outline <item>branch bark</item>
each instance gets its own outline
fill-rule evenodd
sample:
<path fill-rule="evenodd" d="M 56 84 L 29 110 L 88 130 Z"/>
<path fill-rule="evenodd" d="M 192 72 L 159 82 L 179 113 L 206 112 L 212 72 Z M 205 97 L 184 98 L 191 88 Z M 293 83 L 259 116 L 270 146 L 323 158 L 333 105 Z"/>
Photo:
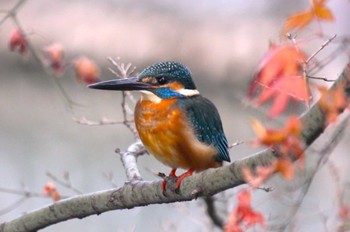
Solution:
<path fill-rule="evenodd" d="M 195 199 L 199 196 L 210 196 L 227 189 L 235 187 L 245 183 L 243 176 L 241 171 L 243 167 L 249 167 L 253 172 L 256 167 L 271 164 L 276 158 L 277 154 L 271 150 L 267 149 L 256 154 L 244 159 L 236 161 L 226 166 L 219 168 L 207 170 L 184 179 L 181 186 L 181 192 L 178 194 L 172 191 L 168 191 L 164 196 L 161 186 L 161 181 L 142 181 L 129 177 L 130 181 L 126 183 L 122 187 L 76 196 L 53 203 L 52 204 L 25 214 L 11 221 L 0 224 L 0 232 L 29 231 L 35 231 L 60 222 L 75 218 L 83 218 L 92 215 L 97 215 L 111 210 L 126 209 L 154 204 L 170 203 L 180 201 L 189 201 Z M 307 147 L 313 143 L 325 130 L 326 120 L 325 114 L 319 109 L 318 104 L 314 104 L 302 117 L 303 130 L 302 135 L 303 141 Z M 350 92 L 349 71 L 347 66 L 332 87 L 333 88 L 342 83 L 344 84 L 344 90 L 349 96 Z"/>

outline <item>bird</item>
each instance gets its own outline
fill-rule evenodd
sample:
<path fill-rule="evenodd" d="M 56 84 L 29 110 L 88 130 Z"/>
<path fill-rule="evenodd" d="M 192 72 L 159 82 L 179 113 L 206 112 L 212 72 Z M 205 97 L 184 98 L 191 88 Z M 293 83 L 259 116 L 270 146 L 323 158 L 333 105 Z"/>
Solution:
<path fill-rule="evenodd" d="M 167 61 L 152 65 L 147 67 L 137 75 L 124 79 L 114 79 L 100 82 L 87 86 L 94 89 L 125 91 L 141 91 L 140 98 L 136 104 L 134 114 L 134 119 L 137 131 L 142 142 L 147 150 L 158 160 L 162 163 L 171 168 L 169 176 L 176 177 L 176 191 L 179 190 L 183 179 L 191 175 L 195 172 L 200 172 L 207 169 L 221 167 L 224 161 L 230 162 L 229 149 L 219 113 L 215 105 L 209 100 L 201 95 L 197 89 L 192 77 L 191 71 L 185 66 L 177 62 Z M 176 170 L 180 168 L 186 170 L 182 175 L 176 176 Z M 164 193 L 166 190 L 166 180 L 164 179 L 161 186 Z"/>

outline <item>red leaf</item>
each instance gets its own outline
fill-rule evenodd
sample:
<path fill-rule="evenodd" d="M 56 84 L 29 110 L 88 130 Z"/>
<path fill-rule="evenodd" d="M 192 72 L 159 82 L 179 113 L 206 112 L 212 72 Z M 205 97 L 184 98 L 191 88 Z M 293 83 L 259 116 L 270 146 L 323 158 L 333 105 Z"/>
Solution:
<path fill-rule="evenodd" d="M 63 47 L 61 44 L 55 43 L 53 44 L 48 46 L 44 48 L 44 52 L 47 54 L 50 64 L 51 68 L 52 68 L 55 75 L 58 76 L 62 74 L 63 66 L 64 52 Z"/>
<path fill-rule="evenodd" d="M 302 128 L 302 126 L 301 122 L 299 118 L 293 115 L 289 117 L 287 122 L 283 128 L 279 130 L 273 129 L 268 129 L 263 126 L 261 122 L 256 119 L 253 119 L 251 123 L 254 131 L 257 135 L 258 137 L 257 144 L 261 144 L 263 145 L 270 146 L 282 143 L 287 143 L 290 139 L 291 136 L 296 138 L 299 139 Z"/>
<path fill-rule="evenodd" d="M 344 204 L 343 204 L 339 207 L 338 211 L 338 215 L 341 219 L 345 220 L 350 218 L 350 210 L 348 206 Z"/>
<path fill-rule="evenodd" d="M 325 4 L 327 0 L 312 0 L 312 7 L 310 11 L 313 12 L 315 18 L 318 20 L 330 21 L 334 21 L 334 17 L 332 12 L 329 8 L 325 6 Z"/>
<path fill-rule="evenodd" d="M 9 47 L 11 51 L 15 51 L 17 50 L 21 55 L 25 55 L 27 52 L 27 48 L 28 44 L 25 36 L 20 29 L 16 29 L 11 33 L 9 41 Z"/>
<path fill-rule="evenodd" d="M 246 228 L 250 227 L 256 224 L 260 224 L 261 226 L 265 227 L 265 221 L 264 216 L 260 213 L 253 210 L 251 206 L 251 201 L 252 199 L 251 192 L 247 190 L 243 190 L 238 193 L 237 199 L 238 197 L 238 204 L 237 208 L 232 211 L 226 224 L 224 230 L 226 232 L 238 232 L 243 231 L 242 227 L 244 224 Z"/>
<path fill-rule="evenodd" d="M 323 111 L 326 115 L 327 119 L 326 123 L 328 124 L 336 122 L 338 117 L 341 112 L 348 107 L 348 103 L 344 88 L 344 84 L 339 84 L 338 86 L 333 89 L 329 89 L 329 90 L 325 87 L 319 86 L 318 89 L 321 93 L 321 97 L 318 104 L 322 112 Z"/>
<path fill-rule="evenodd" d="M 260 63 L 258 71 L 254 78 L 251 82 L 249 87 L 248 94 L 251 98 L 257 95 L 255 101 L 258 106 L 274 98 L 274 102 L 269 114 L 270 117 L 275 117 L 281 113 L 287 106 L 290 99 L 302 101 L 308 104 L 311 98 L 307 81 L 303 78 L 303 64 L 306 60 L 306 55 L 293 45 L 280 45 L 278 46 L 274 45 L 269 50 Z M 261 89 L 260 93 L 256 93 L 258 89 Z"/>
<path fill-rule="evenodd" d="M 81 81 L 86 84 L 91 84 L 95 83 L 99 81 L 98 77 L 99 75 L 99 69 L 95 62 L 90 59 L 86 57 L 80 57 L 74 61 L 74 66 L 76 74 L 77 79 L 80 81 Z"/>
<path fill-rule="evenodd" d="M 57 201 L 61 199 L 61 196 L 56 187 L 52 182 L 47 182 L 44 186 L 43 195 L 45 196 L 49 196 L 51 197 L 53 201 Z"/>
<path fill-rule="evenodd" d="M 308 10 L 296 13 L 287 18 L 287 19 L 282 30 L 283 35 L 284 34 L 293 29 L 299 30 L 303 28 L 309 24 L 314 20 L 334 21 L 334 17 L 331 10 L 327 7 L 325 5 L 326 0 L 312 0 L 311 5 L 311 6 Z"/>
<path fill-rule="evenodd" d="M 247 190 L 243 190 L 239 192 L 237 198 L 239 205 L 238 207 L 243 208 L 249 208 L 251 207 L 251 203 L 252 199 L 251 192 Z"/>
<path fill-rule="evenodd" d="M 279 158 L 276 163 L 275 166 L 276 172 L 280 173 L 283 178 L 287 180 L 291 180 L 294 178 L 295 172 L 295 168 L 293 163 L 290 159 L 286 158 Z"/>
<path fill-rule="evenodd" d="M 302 124 L 299 118 L 295 116 L 290 116 L 287 122 L 283 128 L 279 130 L 265 128 L 258 120 L 254 119 L 252 122 L 252 127 L 256 134 L 257 134 L 258 138 L 255 144 L 259 144 L 271 147 L 282 155 L 272 166 L 267 168 L 272 172 L 279 172 L 285 179 L 289 180 L 294 177 L 294 166 L 292 161 L 290 155 L 294 156 L 299 159 L 300 167 L 303 167 L 304 155 L 303 144 L 300 139 L 302 130 Z M 258 176 L 254 178 L 245 171 L 243 169 L 243 172 L 245 179 L 248 183 L 252 182 L 251 186 L 256 187 L 256 184 L 266 179 L 260 179 L 265 176 L 261 176 L 259 180 L 259 175 L 263 175 L 258 172 Z M 265 175 L 269 174 L 266 171 Z"/>

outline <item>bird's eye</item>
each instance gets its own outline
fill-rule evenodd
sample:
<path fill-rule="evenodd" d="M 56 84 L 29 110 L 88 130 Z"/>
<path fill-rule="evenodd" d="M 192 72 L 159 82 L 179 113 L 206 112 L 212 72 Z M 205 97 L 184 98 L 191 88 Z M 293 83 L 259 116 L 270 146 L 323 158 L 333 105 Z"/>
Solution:
<path fill-rule="evenodd" d="M 162 76 L 161 76 L 157 78 L 157 81 L 159 85 L 163 85 L 167 83 L 167 81 L 166 77 Z"/>

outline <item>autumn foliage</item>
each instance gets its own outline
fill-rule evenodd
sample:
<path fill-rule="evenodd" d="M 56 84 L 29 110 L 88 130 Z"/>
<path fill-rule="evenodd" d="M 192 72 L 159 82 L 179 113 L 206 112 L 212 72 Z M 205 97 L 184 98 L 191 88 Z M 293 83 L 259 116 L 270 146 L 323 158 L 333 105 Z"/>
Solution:
<path fill-rule="evenodd" d="M 79 57 L 74 62 L 73 61 L 76 74 L 77 80 L 85 84 L 92 84 L 99 81 L 98 77 L 99 75 L 99 71 L 98 67 L 95 63 L 95 62 L 90 59 L 86 57 Z"/>
<path fill-rule="evenodd" d="M 282 35 L 287 35 L 290 41 L 271 45 L 266 53 L 262 58 L 253 79 L 251 80 L 248 91 L 248 95 L 254 102 L 257 107 L 270 101 L 274 101 L 268 114 L 269 118 L 275 118 L 284 112 L 291 100 L 303 102 L 308 106 L 312 98 L 309 82 L 308 67 L 310 61 L 319 51 L 315 52 L 312 56 L 308 57 L 303 51 L 293 35 L 287 34 L 291 31 L 298 32 L 315 21 L 319 23 L 323 21 L 334 22 L 334 17 L 332 11 L 326 6 L 327 0 L 311 0 L 310 7 L 303 11 L 295 13 L 288 17 L 281 31 Z M 304 163 L 304 144 L 301 142 L 302 124 L 300 120 L 296 115 L 289 116 L 281 130 L 267 128 L 257 119 L 252 119 L 252 127 L 258 138 L 252 143 L 256 146 L 267 146 L 278 154 L 276 160 L 269 165 L 254 168 L 254 171 L 247 167 L 243 168 L 242 171 L 245 181 L 250 185 L 251 189 L 258 189 L 273 173 L 278 173 L 287 180 L 293 180 L 296 171 L 294 161 L 299 159 L 299 166 L 301 171 Z M 326 117 L 326 121 L 325 126 L 331 123 L 335 123 L 340 113 L 350 106 L 344 88 L 344 84 L 340 84 L 334 88 L 330 89 L 317 84 L 316 87 L 320 94 L 320 98 L 318 102 L 319 109 L 323 112 Z M 238 196 L 238 206 L 232 211 L 226 226 L 225 231 L 243 231 L 251 225 L 258 223 L 264 226 L 264 220 L 261 214 L 252 210 L 250 206 L 251 196 L 249 190 L 242 190 Z M 347 206 L 342 206 L 339 211 L 340 218 L 349 218 L 349 211 Z M 246 227 L 242 228 L 243 222 L 246 222 Z M 324 34 L 317 31 L 317 35 Z M 325 49 L 323 45 L 320 50 Z M 319 30 L 322 30 L 319 24 Z"/>
<path fill-rule="evenodd" d="M 348 103 L 346 95 L 344 90 L 344 86 L 345 85 L 341 84 L 339 85 L 333 89 L 328 90 L 327 88 L 322 86 L 318 86 L 318 89 L 321 94 L 320 100 L 319 101 L 319 105 L 320 109 L 324 112 L 327 118 L 327 124 L 334 123 L 336 122 L 339 114 L 347 108 L 349 103 Z"/>
<path fill-rule="evenodd" d="M 325 5 L 327 1 L 328 0 L 310 0 L 311 4 L 310 8 L 304 11 L 298 12 L 289 16 L 284 25 L 282 32 L 286 33 L 291 30 L 296 29 L 294 30 L 299 30 L 305 27 L 315 20 L 318 21 L 334 21 L 334 17 L 332 11 Z"/>
<path fill-rule="evenodd" d="M 59 43 L 53 43 L 42 48 L 43 56 L 41 61 L 43 66 L 48 66 L 56 78 L 62 76 L 65 70 L 65 54 L 63 46 Z M 75 59 L 72 63 L 78 82 L 84 85 L 91 84 L 99 81 L 99 77 L 100 73 L 99 69 L 96 63 L 92 60 L 84 56 L 82 56 Z M 27 38 L 21 29 L 17 28 L 11 33 L 8 44 L 10 50 L 18 53 L 23 56 L 28 53 L 28 40 Z M 38 54 L 33 54 L 39 59 L 42 57 Z M 35 52 L 33 49 L 31 52 Z"/>
<path fill-rule="evenodd" d="M 225 232 L 241 232 L 245 231 L 250 227 L 256 224 L 260 224 L 263 227 L 265 227 L 265 220 L 264 216 L 260 213 L 254 210 L 253 209 L 251 205 L 252 200 L 252 196 L 250 191 L 248 189 L 244 189 L 239 192 L 237 197 L 238 203 L 237 207 L 233 210 L 229 216 L 228 221 L 225 226 Z"/>
<path fill-rule="evenodd" d="M 44 48 L 44 52 L 45 52 L 47 56 L 51 67 L 53 71 L 56 76 L 60 76 L 61 75 L 63 71 L 64 59 L 64 52 L 63 47 L 61 44 L 55 43 Z"/>
<path fill-rule="evenodd" d="M 24 55 L 27 53 L 27 42 L 28 44 L 27 40 L 25 36 L 21 30 L 17 28 L 11 33 L 9 41 L 9 47 L 11 51 L 17 51 L 19 54 Z"/>
<path fill-rule="evenodd" d="M 261 60 L 257 73 L 251 82 L 248 93 L 251 98 L 256 95 L 255 102 L 258 106 L 266 102 L 272 98 L 274 102 L 269 113 L 269 117 L 275 117 L 282 113 L 287 106 L 291 98 L 292 99 L 304 102 L 308 104 L 311 99 L 310 92 L 307 81 L 303 74 L 303 66 L 306 60 L 306 56 L 300 49 L 293 45 L 287 44 L 283 45 L 271 45 L 268 51 Z M 258 94 L 256 94 L 257 90 L 261 90 Z"/>
<path fill-rule="evenodd" d="M 43 194 L 45 196 L 52 197 L 50 198 L 54 201 L 57 201 L 61 199 L 61 196 L 56 187 L 54 183 L 50 182 L 48 182 L 44 185 Z"/>
<path fill-rule="evenodd" d="M 257 119 L 252 120 L 252 127 L 258 137 L 254 144 L 267 146 L 271 148 L 280 154 L 279 158 L 272 164 L 274 171 L 280 173 L 284 178 L 289 180 L 294 177 L 294 168 L 293 159 L 299 159 L 300 167 L 302 167 L 304 158 L 303 145 L 301 141 L 302 124 L 299 118 L 295 116 L 290 116 L 284 127 L 280 130 L 270 129 L 265 128 Z"/>
<path fill-rule="evenodd" d="M 251 99 L 255 97 L 254 101 L 257 107 L 273 99 L 272 107 L 269 112 L 269 116 L 273 118 L 281 114 L 287 107 L 291 99 L 303 102 L 308 106 L 312 97 L 310 91 L 309 82 L 307 78 L 307 65 L 310 60 L 302 50 L 299 43 L 292 39 L 289 33 L 290 43 L 272 44 L 267 52 L 262 58 L 256 73 L 249 86 L 248 95 Z M 306 10 L 292 14 L 286 21 L 282 29 L 282 34 L 286 34 L 291 31 L 299 31 L 314 21 L 334 21 L 334 17 L 330 9 L 326 6 L 327 0 L 311 0 L 311 6 Z"/>

